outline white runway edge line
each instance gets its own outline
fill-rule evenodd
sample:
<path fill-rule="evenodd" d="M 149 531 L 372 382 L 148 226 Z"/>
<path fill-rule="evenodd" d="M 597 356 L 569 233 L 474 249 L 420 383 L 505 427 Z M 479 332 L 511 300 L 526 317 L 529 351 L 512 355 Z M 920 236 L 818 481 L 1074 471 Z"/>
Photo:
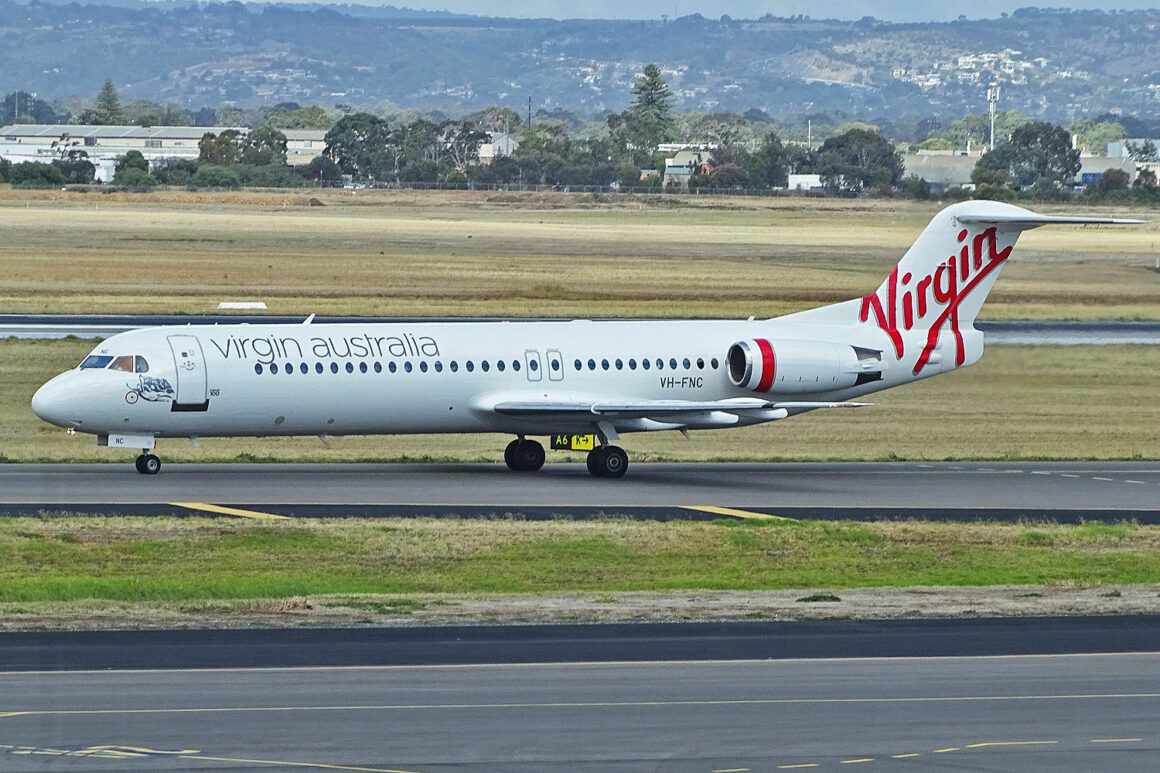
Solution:
<path fill-rule="evenodd" d="M 58 716 L 129 716 L 152 715 L 296 713 L 327 712 L 399 711 L 515 710 L 653 708 L 673 708 L 733 706 L 917 704 L 979 703 L 1126 700 L 1160 699 L 1160 692 L 1142 693 L 1111 693 L 997 696 L 930 696 L 859 698 L 718 699 L 705 699 L 634 701 L 471 703 L 425 704 L 366 704 L 344 705 L 159 708 L 93 709 L 46 709 L 14 710 L 4 713 L 3 718 Z"/>
<path fill-rule="evenodd" d="M 1160 650 L 1154 651 L 1060 653 L 991 655 L 899 656 L 807 658 L 728 659 L 625 661 L 563 661 L 549 662 L 330 666 L 279 666 L 261 667 L 120 669 L 57 670 L 43 671 L 28 670 L 0 671 L 0 677 L 48 676 L 150 674 L 185 673 L 251 673 L 338 672 L 500 670 L 635 668 L 641 667 L 662 668 L 671 666 L 690 667 L 752 666 L 759 665 L 773 668 L 806 665 L 833 665 L 851 663 L 868 663 L 905 664 L 921 662 L 1000 661 L 1113 658 L 1160 658 Z M 545 624 L 544 629 L 555 627 Z"/>

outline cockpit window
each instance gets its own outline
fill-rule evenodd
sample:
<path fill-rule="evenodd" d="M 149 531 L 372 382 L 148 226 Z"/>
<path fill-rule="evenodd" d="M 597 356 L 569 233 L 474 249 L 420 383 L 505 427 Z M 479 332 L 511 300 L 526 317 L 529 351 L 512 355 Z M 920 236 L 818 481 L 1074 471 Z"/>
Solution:
<path fill-rule="evenodd" d="M 131 373 L 134 372 L 134 357 L 131 355 L 123 355 L 115 358 L 109 368 L 111 370 L 117 370 Z"/>
<path fill-rule="evenodd" d="M 137 355 L 139 356 L 135 356 L 135 373 L 146 373 L 149 371 L 149 367 L 148 363 L 144 357 Z"/>
<path fill-rule="evenodd" d="M 102 369 L 108 366 L 114 357 L 107 355 L 90 355 L 81 362 L 79 369 Z"/>

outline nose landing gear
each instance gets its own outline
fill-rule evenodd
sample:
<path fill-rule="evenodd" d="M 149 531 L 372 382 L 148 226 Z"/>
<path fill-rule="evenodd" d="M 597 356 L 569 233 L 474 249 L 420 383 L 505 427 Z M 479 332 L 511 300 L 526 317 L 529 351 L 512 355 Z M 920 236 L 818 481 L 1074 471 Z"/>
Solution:
<path fill-rule="evenodd" d="M 622 448 L 613 445 L 599 446 L 589 453 L 586 460 L 588 470 L 593 477 L 621 478 L 626 474 L 628 467 L 628 455 Z"/>
<path fill-rule="evenodd" d="M 544 466 L 546 455 L 543 446 L 535 441 L 520 438 L 511 442 L 506 448 L 504 454 L 505 462 L 511 471 L 522 472 L 532 472 L 540 470 Z"/>
<path fill-rule="evenodd" d="M 142 453 L 135 461 L 136 470 L 140 473 L 146 475 L 154 475 L 158 474 L 161 468 L 161 461 L 158 456 L 148 453 Z"/>

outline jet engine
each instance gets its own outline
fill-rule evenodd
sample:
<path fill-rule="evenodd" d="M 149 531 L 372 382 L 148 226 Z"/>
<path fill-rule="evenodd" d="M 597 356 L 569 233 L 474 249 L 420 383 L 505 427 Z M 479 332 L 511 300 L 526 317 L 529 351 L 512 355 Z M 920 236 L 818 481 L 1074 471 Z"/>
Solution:
<path fill-rule="evenodd" d="M 736 342 L 729 348 L 726 358 L 729 379 L 734 386 L 762 393 L 774 392 L 784 394 L 824 392 L 843 389 L 882 379 L 882 351 L 835 343 L 791 340 L 774 342 L 760 338 Z"/>

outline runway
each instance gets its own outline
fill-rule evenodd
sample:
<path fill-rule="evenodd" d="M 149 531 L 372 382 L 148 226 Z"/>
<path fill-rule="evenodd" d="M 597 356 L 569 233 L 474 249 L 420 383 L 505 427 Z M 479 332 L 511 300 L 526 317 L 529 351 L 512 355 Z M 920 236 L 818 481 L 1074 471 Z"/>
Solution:
<path fill-rule="evenodd" d="M 0 465 L 0 516 L 52 512 L 144 514 L 204 512 L 185 505 L 206 503 L 252 513 L 295 517 L 415 515 L 586 517 L 603 514 L 655 518 L 710 518 L 733 515 L 874 519 L 915 516 L 948 520 L 1046 518 L 1063 521 L 1136 519 L 1143 523 L 1160 523 L 1160 462 L 985 463 L 633 464 L 625 480 L 592 480 L 582 464 L 551 464 L 536 474 L 513 474 L 501 465 L 479 464 L 225 464 L 168 464 L 157 477 L 140 476 L 128 461 L 122 464 Z"/>
<path fill-rule="evenodd" d="M 158 670 L 0 672 L 0 769 L 7 771 L 85 770 L 92 771 L 336 770 L 425 773 L 444 771 L 695 771 L 705 773 L 815 769 L 1042 771 L 1152 771 L 1160 748 L 1160 653 L 1122 653 L 989 657 L 816 658 L 818 642 L 826 642 L 823 652 L 925 645 L 933 655 L 971 646 L 1027 649 L 1061 643 L 1066 652 L 1092 644 L 1101 650 L 1155 641 L 1160 619 L 927 621 L 920 623 L 783 624 L 551 627 L 504 634 L 499 629 L 366 634 L 362 652 L 388 662 L 396 649 L 413 653 L 426 637 L 426 660 L 476 652 L 472 664 L 279 668 L 287 660 L 322 655 L 323 662 L 359 643 L 360 632 L 236 632 L 260 642 L 265 667 L 192 670 L 179 661 L 195 662 L 205 650 L 226 656 L 246 649 L 228 635 L 108 633 L 126 651 L 139 636 L 147 658 L 169 637 L 166 660 L 180 665 Z M 635 662 L 518 662 L 530 649 L 564 660 L 585 651 L 585 639 L 609 653 L 636 655 Z M 810 651 L 811 659 L 671 660 L 671 656 L 700 646 L 701 656 Z M 30 634 L 39 652 L 59 652 L 44 638 L 75 636 L 96 644 L 98 634 Z M 13 656 L 12 636 L 0 636 L 0 659 Z"/>

